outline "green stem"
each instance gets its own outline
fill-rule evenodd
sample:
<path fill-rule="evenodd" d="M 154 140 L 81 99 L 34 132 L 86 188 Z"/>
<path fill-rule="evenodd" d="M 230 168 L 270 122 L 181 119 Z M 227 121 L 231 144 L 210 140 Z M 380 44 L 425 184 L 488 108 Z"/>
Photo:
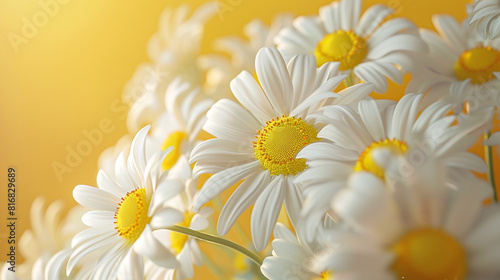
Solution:
<path fill-rule="evenodd" d="M 495 182 L 493 164 L 492 147 L 487 145 L 484 146 L 485 154 L 485 160 L 487 164 L 488 167 L 488 171 L 487 175 L 489 183 L 492 185 L 493 189 L 493 198 L 496 203 L 498 201 Z M 484 134 L 484 140 L 486 140 L 490 137 L 491 133 L 491 131 L 489 131 Z"/>
<path fill-rule="evenodd" d="M 261 266 L 263 261 L 262 258 L 255 253 L 242 246 L 238 244 L 223 238 L 210 234 L 198 231 L 185 227 L 177 225 L 174 225 L 167 228 L 169 230 L 190 236 L 204 241 L 221 245 L 235 250 L 243 254 L 252 260 L 256 265 Z"/>
<path fill-rule="evenodd" d="M 345 80 L 346 87 L 349 87 L 353 85 L 354 83 L 354 72 L 355 71 L 351 70 L 348 76 Z"/>

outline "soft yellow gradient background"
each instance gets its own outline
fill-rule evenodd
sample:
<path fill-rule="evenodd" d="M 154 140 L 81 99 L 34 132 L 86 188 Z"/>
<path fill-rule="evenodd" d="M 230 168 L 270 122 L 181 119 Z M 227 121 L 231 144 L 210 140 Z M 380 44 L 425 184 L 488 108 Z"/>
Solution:
<path fill-rule="evenodd" d="M 37 0 L 0 0 L 0 126 L 1 130 L 0 161 L 0 179 L 3 183 L 0 192 L 0 228 L 1 260 L 5 260 L 6 233 L 6 221 L 7 167 L 15 167 L 17 177 L 17 240 L 25 229 L 29 228 L 29 207 L 36 196 L 44 196 L 47 202 L 64 199 L 68 207 L 75 205 L 72 195 L 72 188 L 78 184 L 96 185 L 97 160 L 100 153 L 106 148 L 114 144 L 119 137 L 126 133 L 124 113 L 112 109 L 118 103 L 124 86 L 138 64 L 147 60 L 146 51 L 147 40 L 157 29 L 158 18 L 163 8 L 188 2 L 194 8 L 206 1 L 197 0 L 185 1 L 174 0 L 166 1 L 94 1 L 70 0 L 59 8 L 43 27 L 39 27 L 34 37 L 19 45 L 17 53 L 7 37 L 12 32 L 22 36 L 23 17 L 33 23 L 33 16 L 44 11 Z M 230 9 L 216 16 L 207 24 L 204 42 L 204 52 L 211 52 L 211 42 L 217 37 L 234 34 L 241 35 L 243 26 L 257 16 L 269 24 L 275 13 L 288 11 L 298 15 L 315 14 L 320 6 L 330 3 L 330 0 L 302 1 L 223 0 L 218 3 L 229 5 Z M 373 3 L 382 3 L 394 8 L 397 16 L 408 17 L 421 27 L 432 29 L 431 14 L 449 13 L 459 19 L 465 18 L 465 4 L 472 1 L 462 0 L 419 1 L 415 0 L 364 0 L 363 10 Z M 86 139 L 82 131 L 99 129 L 100 121 L 109 119 L 112 128 L 103 137 L 102 141 L 92 146 L 91 152 L 82 158 L 81 162 L 59 180 L 51 165 L 55 162 L 65 164 L 69 148 L 75 149 L 80 142 Z M 215 250 L 212 256 L 215 262 L 220 263 L 229 261 L 227 254 L 211 245 L 203 245 L 204 249 Z M 401 97 L 403 86 L 391 85 L 390 92 L 386 97 L 395 99 Z M 207 279 L 211 274 L 205 267 L 196 271 L 195 279 Z M 241 224 L 246 226 L 249 222 L 247 211 Z M 242 242 L 233 232 L 233 239 Z M 483 152 L 477 144 L 477 152 Z"/>

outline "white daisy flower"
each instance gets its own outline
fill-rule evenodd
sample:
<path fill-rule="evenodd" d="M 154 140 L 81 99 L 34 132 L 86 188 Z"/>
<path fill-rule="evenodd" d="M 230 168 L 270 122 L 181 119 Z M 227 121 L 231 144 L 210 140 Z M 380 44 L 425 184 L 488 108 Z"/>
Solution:
<path fill-rule="evenodd" d="M 321 7 L 319 11 L 319 16 L 299 17 L 293 22 L 293 26 L 283 29 L 275 40 L 278 50 L 282 53 L 286 60 L 297 54 L 312 54 L 316 56 L 318 66 L 330 61 L 336 61 L 340 62 L 339 70 L 347 74 L 352 73 L 356 76 L 355 84 L 360 80 L 374 84 L 376 92 L 382 93 L 387 91 L 387 81 L 385 76 L 401 85 L 403 78 L 403 74 L 412 68 L 413 61 L 412 56 L 426 51 L 427 47 L 419 37 L 417 27 L 407 19 L 401 18 L 386 20 L 393 10 L 381 4 L 371 6 L 360 18 L 362 0 L 342 0 L 333 2 L 329 5 Z"/>
<path fill-rule="evenodd" d="M 175 79 L 168 87 L 165 94 L 165 108 L 152 125 L 151 131 L 147 137 L 146 154 L 147 160 L 154 154 L 162 150 L 172 147 L 172 149 L 162 162 L 162 169 L 167 170 L 173 167 L 181 155 L 187 155 L 199 141 L 197 139 L 204 123 L 206 119 L 205 113 L 214 102 L 208 99 L 199 98 L 200 89 L 191 87 L 189 83 L 183 82 L 179 79 Z M 115 145 L 103 151 L 99 158 L 99 167 L 105 171 L 113 180 L 116 158 L 122 153 L 127 157 L 133 137 L 130 135 L 125 135 L 119 139 Z"/>
<path fill-rule="evenodd" d="M 245 26 L 243 32 L 248 37 L 248 41 L 243 40 L 235 36 L 217 39 L 215 43 L 217 49 L 231 53 L 233 68 L 234 66 L 235 76 L 242 71 L 245 70 L 251 73 L 255 73 L 255 56 L 260 49 L 264 47 L 275 47 L 274 39 L 281 30 L 285 27 L 291 25 L 293 18 L 291 14 L 278 14 L 272 21 L 271 25 L 267 26 L 259 19 L 255 19 L 253 20 Z"/>
<path fill-rule="evenodd" d="M 500 34 L 500 2 L 496 0 L 475 0 L 472 6 L 472 8 L 469 14 L 469 22 L 470 26 L 473 30 L 481 35 L 484 40 L 488 38 L 493 39 L 497 38 Z"/>
<path fill-rule="evenodd" d="M 32 202 L 29 219 L 30 217 L 31 228 L 26 230 L 20 238 L 17 247 L 18 251 L 25 259 L 23 263 L 15 266 L 15 273 L 6 269 L 11 266 L 8 262 L 4 265 L 0 279 L 18 279 L 22 280 L 27 279 L 44 279 L 44 272 L 51 258 L 59 252 L 70 247 L 71 241 L 74 235 L 87 228 L 80 220 L 85 211 L 84 207 L 78 206 L 71 208 L 64 217 L 64 202 L 59 200 L 52 203 L 45 209 L 45 199 L 38 197 Z"/>
<path fill-rule="evenodd" d="M 194 87 L 202 88 L 201 94 L 207 98 L 220 98 L 229 95 L 228 85 L 231 78 L 230 61 L 222 56 L 208 55 L 201 55 L 201 43 L 204 28 L 207 22 L 217 12 L 215 3 L 210 2 L 201 6 L 188 17 L 189 9 L 187 5 L 183 5 L 175 9 L 166 9 L 160 18 L 159 29 L 151 38 L 148 45 L 148 53 L 152 62 L 140 65 L 130 81 L 126 86 L 123 95 L 124 102 L 131 106 L 127 121 L 127 127 L 131 133 L 135 133 L 145 125 L 150 124 L 159 116 L 164 109 L 165 92 L 167 88 L 174 79 L 179 79 L 190 84 Z"/>
<path fill-rule="evenodd" d="M 91 228 L 76 235 L 72 242 L 73 251 L 68 261 L 67 271 L 68 275 L 82 258 L 90 255 L 99 257 L 96 267 L 92 274 L 91 279 L 110 279 L 115 278 L 119 270 L 127 269 L 128 274 L 136 279 L 143 277 L 143 256 L 148 258 L 160 266 L 175 268 L 179 263 L 169 249 L 163 246 L 153 233 L 154 229 L 161 229 L 184 221 L 184 215 L 176 209 L 163 206 L 164 202 L 173 197 L 183 190 L 179 184 L 172 184 L 167 180 L 160 180 L 160 168 L 162 157 L 158 154 L 146 161 L 145 148 L 146 137 L 150 127 L 148 126 L 138 132 L 131 145 L 131 149 L 127 161 L 122 153 L 117 159 L 115 167 L 115 179 L 111 179 L 102 169 L 97 176 L 98 188 L 84 185 L 77 185 L 73 192 L 74 199 L 82 205 L 95 210 L 87 212 L 82 218 L 83 222 Z"/>
<path fill-rule="evenodd" d="M 358 240 L 342 244 L 344 252 L 332 250 L 322 257 L 322 264 L 317 266 L 316 270 L 332 269 L 335 274 L 335 265 L 340 257 L 364 260 L 352 269 L 354 279 L 365 279 L 358 274 L 366 269 L 368 264 L 378 263 L 379 269 L 393 273 L 391 277 L 369 279 L 497 279 L 500 275 L 500 228 L 498 224 L 500 217 L 500 207 L 496 205 L 484 206 L 481 192 L 477 191 L 479 186 L 489 184 L 473 175 L 463 176 L 454 188 L 446 187 L 446 168 L 437 162 L 429 162 L 430 166 L 422 173 L 418 172 L 395 184 L 385 181 L 370 173 L 364 172 L 354 173 L 350 179 L 348 188 L 342 191 L 333 203 L 336 214 L 357 233 L 351 237 Z M 388 255 L 393 260 L 384 264 L 378 261 Z M 336 242 L 336 237 L 332 234 L 329 242 Z M 372 243 L 364 246 L 356 246 L 360 243 Z"/>
<path fill-rule="evenodd" d="M 434 25 L 440 34 L 427 30 L 420 30 L 421 37 L 429 45 L 429 54 L 425 60 L 423 69 L 414 73 L 413 78 L 407 88 L 407 92 L 415 92 L 426 93 L 423 107 L 443 98 L 452 98 L 452 102 L 462 104 L 467 101 L 468 110 L 472 111 L 489 106 L 498 106 L 500 101 L 498 94 L 500 87 L 500 81 L 497 77 L 500 73 L 500 38 L 496 40 L 484 40 L 476 33 L 469 31 L 469 27 L 466 21 L 461 24 L 452 17 L 447 15 L 439 15 L 432 18 Z M 455 87 L 464 87 L 463 93 L 457 95 Z"/>
<path fill-rule="evenodd" d="M 194 277 L 193 264 L 200 266 L 203 264 L 201 251 L 195 238 L 177 232 L 166 230 L 157 230 L 154 234 L 166 248 L 170 248 L 175 255 L 180 264 L 179 268 L 171 269 L 159 266 L 151 262 L 146 263 L 146 268 L 145 279 L 160 279 L 179 280 L 190 279 Z M 193 200 L 197 194 L 197 180 L 193 179 L 191 168 L 186 158 L 183 155 L 179 160 L 179 164 L 175 165 L 170 171 L 167 180 L 171 181 L 170 185 L 175 184 L 181 184 L 184 191 L 164 204 L 175 209 L 184 214 L 184 219 L 179 225 L 198 231 L 206 229 L 209 224 L 208 217 L 212 212 L 211 207 L 203 207 L 196 213 L 192 213 Z"/>
<path fill-rule="evenodd" d="M 318 137 L 325 140 L 308 145 L 296 157 L 308 160 L 308 169 L 297 176 L 296 182 L 302 182 L 307 199 L 303 210 L 305 229 L 314 229 L 325 214 L 332 214 L 330 204 L 338 191 L 345 187 L 347 179 L 351 173 L 358 171 L 368 171 L 383 179 L 392 180 L 399 180 L 424 164 L 425 160 L 430 158 L 444 161 L 448 167 L 482 172 L 487 170 L 483 159 L 467 151 L 490 125 L 491 110 L 480 111 L 476 114 L 468 116 L 445 115 L 450 111 L 451 105 L 443 101 L 433 104 L 422 111 L 418 109 L 422 98 L 422 94 L 407 94 L 398 102 L 387 100 L 365 100 L 360 102 L 358 110 L 344 106 L 332 106 L 323 110 L 329 124 L 318 133 Z M 400 159 L 395 172 L 389 174 L 377 162 L 385 152 Z M 309 241 L 312 237 L 313 231 L 309 230 L 302 234 Z M 451 125 L 456 121 L 459 125 Z"/>
<path fill-rule="evenodd" d="M 332 92 L 346 76 L 337 74 L 338 64 L 326 64 L 317 70 L 314 56 L 297 56 L 286 65 L 280 53 L 275 48 L 262 48 L 256 56 L 256 72 L 262 88 L 249 72 L 244 71 L 231 82 L 231 89 L 242 106 L 228 99 L 223 99 L 214 104 L 207 114 L 208 119 L 203 128 L 217 138 L 204 141 L 192 150 L 190 161 L 197 162 L 194 168 L 195 177 L 203 173 L 216 173 L 206 181 L 194 206 L 194 212 L 223 191 L 241 180 L 245 179 L 225 204 L 218 221 L 218 233 L 223 236 L 246 208 L 255 203 L 251 219 L 251 232 L 255 247 L 261 251 L 266 247 L 279 214 L 283 201 L 290 218 L 294 224 L 298 219 L 302 201 L 300 185 L 293 183 L 293 178 L 307 167 L 306 161 L 294 158 L 298 151 L 308 144 L 318 141 L 317 132 L 323 125 L 316 123 L 312 115 L 324 102 L 331 104 L 350 104 L 366 97 L 374 87 L 369 84 L 362 84 L 347 88 L 338 94 Z"/>

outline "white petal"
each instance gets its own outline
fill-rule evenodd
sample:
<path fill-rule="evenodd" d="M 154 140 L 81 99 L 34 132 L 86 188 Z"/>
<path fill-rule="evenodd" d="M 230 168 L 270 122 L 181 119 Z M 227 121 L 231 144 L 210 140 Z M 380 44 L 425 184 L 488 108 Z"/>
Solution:
<path fill-rule="evenodd" d="M 167 207 L 156 212 L 152 218 L 150 224 L 153 229 L 164 229 L 169 226 L 174 225 L 183 221 L 184 220 L 184 216 L 181 212 L 176 209 L 169 207 Z"/>
<path fill-rule="evenodd" d="M 266 96 L 259 85 L 255 80 L 249 72 L 243 71 L 235 78 L 231 81 L 230 86 L 232 91 L 234 95 L 242 105 L 252 113 L 261 123 L 265 123 L 266 121 L 270 120 L 275 117 L 274 111 Z"/>
<path fill-rule="evenodd" d="M 114 211 L 90 211 L 85 213 L 82 217 L 82 222 L 87 225 L 93 227 L 112 227 L 115 221 L 114 216 L 116 212 Z"/>
<path fill-rule="evenodd" d="M 73 192 L 73 196 L 76 201 L 80 204 L 84 206 L 92 209 L 96 209 L 110 211 L 115 211 L 117 206 L 121 199 L 108 192 L 94 187 L 83 185 L 79 185 L 74 188 Z"/>
<path fill-rule="evenodd" d="M 256 201 L 251 216 L 251 229 L 252 237 L 255 248 L 259 251 L 264 250 L 269 240 L 279 215 L 282 205 L 285 193 L 284 178 L 279 178 L 279 177 L 272 180 Z"/>
<path fill-rule="evenodd" d="M 149 258 L 156 264 L 162 267 L 169 268 L 176 268 L 180 265 L 175 256 L 156 239 L 153 234 L 150 226 L 146 225 L 145 229 L 144 229 L 139 238 L 135 241 L 134 246 L 134 251 L 140 254 Z"/>
<path fill-rule="evenodd" d="M 277 116 L 288 115 L 291 107 L 292 102 L 291 97 L 293 92 L 293 88 L 288 70 L 281 54 L 274 48 L 263 48 L 256 54 L 256 72 L 263 89 L 273 108 L 275 113 Z"/>
<path fill-rule="evenodd" d="M 200 192 L 198 197 L 195 202 L 193 206 L 193 211 L 197 212 L 200 207 L 204 204 L 212 199 L 218 195 L 223 191 L 234 184 L 243 179 L 247 178 L 250 174 L 258 172 L 260 168 L 260 161 L 253 161 L 248 163 L 228 168 L 213 175 L 206 181 Z"/>
<path fill-rule="evenodd" d="M 226 202 L 220 214 L 217 224 L 217 231 L 219 235 L 225 235 L 229 230 L 240 215 L 251 205 L 256 201 L 259 196 L 269 183 L 270 177 L 269 172 L 265 171 L 248 178 L 237 188 Z"/>

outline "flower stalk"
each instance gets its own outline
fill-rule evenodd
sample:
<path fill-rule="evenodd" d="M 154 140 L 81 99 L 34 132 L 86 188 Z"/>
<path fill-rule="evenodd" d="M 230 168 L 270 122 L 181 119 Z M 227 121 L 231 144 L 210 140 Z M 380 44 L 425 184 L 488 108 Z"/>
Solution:
<path fill-rule="evenodd" d="M 236 243 L 226 239 L 210 234 L 198 231 L 182 226 L 176 225 L 166 228 L 169 230 L 190 236 L 198 239 L 204 241 L 221 245 L 230 248 L 243 254 L 252 260 L 256 265 L 261 266 L 263 262 L 262 258 L 260 256 L 246 248 Z"/>
<path fill-rule="evenodd" d="M 488 167 L 488 171 L 487 176 L 488 180 L 491 185 L 493 189 L 493 198 L 495 202 L 498 202 L 498 200 L 495 181 L 494 175 L 493 160 L 492 151 L 492 147 L 488 145 L 484 145 L 485 156 L 485 160 Z M 491 135 L 491 131 L 489 131 L 484 134 L 484 140 L 488 140 Z"/>

